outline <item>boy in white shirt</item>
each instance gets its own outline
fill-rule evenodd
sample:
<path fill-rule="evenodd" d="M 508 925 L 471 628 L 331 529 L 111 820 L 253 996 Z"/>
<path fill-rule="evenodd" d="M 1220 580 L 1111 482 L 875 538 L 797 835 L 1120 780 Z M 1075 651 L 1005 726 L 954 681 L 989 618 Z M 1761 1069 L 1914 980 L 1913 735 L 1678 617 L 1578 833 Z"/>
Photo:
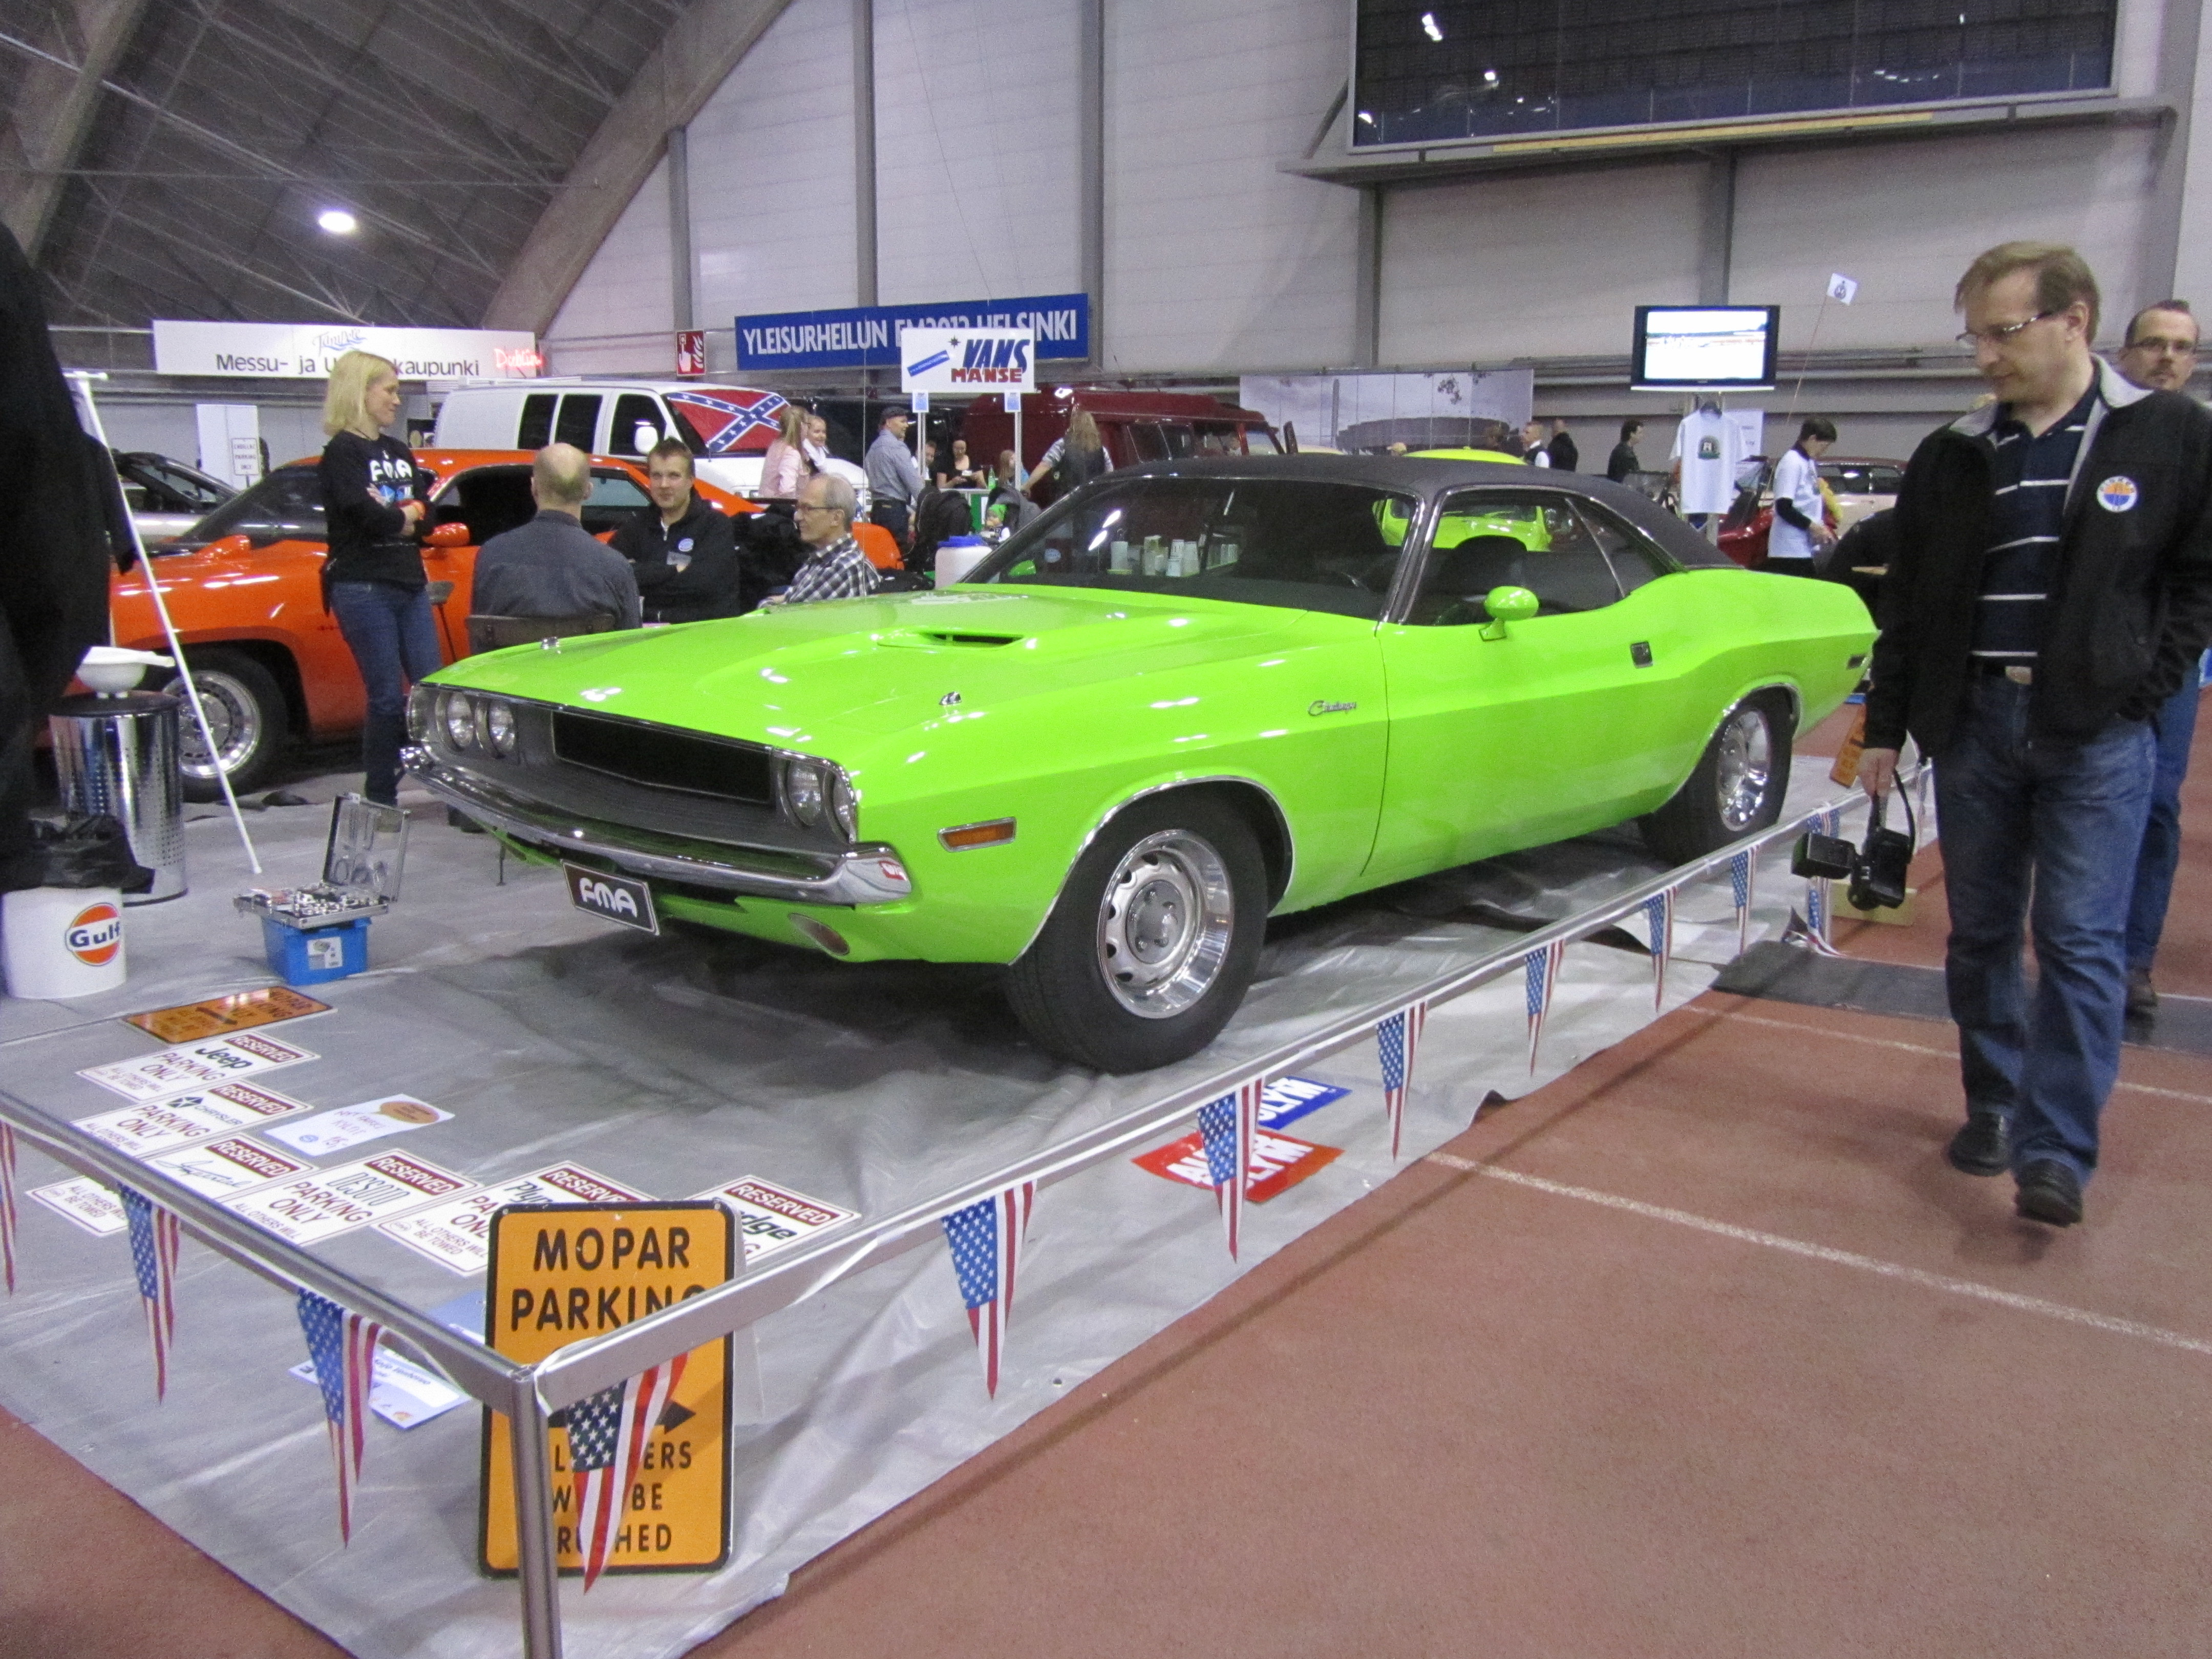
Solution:
<path fill-rule="evenodd" d="M 1773 483 L 1773 517 L 1769 533 L 1767 569 L 1774 574 L 1815 574 L 1817 556 L 1832 544 L 1836 538 L 1825 524 L 1825 507 L 1817 467 L 1818 459 L 1827 452 L 1837 438 L 1836 427 L 1825 417 L 1813 416 L 1803 422 L 1798 441 L 1777 465 Z"/>

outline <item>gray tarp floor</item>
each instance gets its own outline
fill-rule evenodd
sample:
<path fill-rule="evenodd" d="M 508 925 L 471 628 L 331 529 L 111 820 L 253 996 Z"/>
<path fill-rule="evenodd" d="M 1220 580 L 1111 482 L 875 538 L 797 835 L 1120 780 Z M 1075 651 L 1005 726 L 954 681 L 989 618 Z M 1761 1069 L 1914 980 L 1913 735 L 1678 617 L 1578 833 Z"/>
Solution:
<path fill-rule="evenodd" d="M 334 1012 L 270 1028 L 320 1058 L 264 1075 L 266 1085 L 322 1109 L 405 1091 L 454 1113 L 451 1120 L 321 1160 L 327 1164 L 397 1148 L 487 1182 L 569 1159 L 658 1197 L 682 1197 L 749 1173 L 873 1216 L 922 1201 L 1131 1108 L 1512 942 L 1510 930 L 1450 918 L 1468 906 L 1552 919 L 1601 902 L 1657 869 L 1632 832 L 1612 832 L 1472 867 L 1276 924 L 1247 1005 L 1207 1054 L 1156 1074 L 1113 1079 L 1059 1066 L 1021 1039 L 988 969 L 847 964 L 742 940 L 620 932 L 569 908 L 558 872 L 498 865 L 495 843 L 454 831 L 417 800 L 402 905 L 374 927 L 370 972 L 317 990 Z M 285 1375 L 306 1353 L 290 1297 L 187 1239 L 182 1255 L 169 1395 L 156 1405 L 147 1333 L 123 1235 L 94 1237 L 37 1201 L 21 1201 L 20 1291 L 0 1306 L 0 1403 L 265 1594 L 363 1659 L 471 1659 L 519 1650 L 516 1588 L 475 1571 L 479 1412 L 468 1406 L 404 1432 L 373 1419 L 350 1548 L 340 1548 L 330 1456 L 316 1391 Z M 676 1656 L 780 1590 L 791 1571 L 921 1489 L 1234 1279 L 1212 1197 L 1117 1160 L 1039 1194 L 998 1396 L 989 1399 L 947 1253 L 927 1246 L 838 1284 L 757 1326 L 762 1399 L 733 1431 L 735 1518 L 729 1565 L 716 1573 L 563 1581 L 567 1650 L 582 1659 Z M 63 1004 L 0 1000 L 5 1087 L 43 1110 L 73 1121 L 124 1103 L 75 1073 L 159 1048 L 117 1016 L 270 982 L 256 926 L 228 903 L 250 878 L 228 821 L 204 811 L 187 827 L 191 892 L 128 914 L 129 984 L 118 993 Z M 1489 1091 L 1516 1097 L 1652 1019 L 1651 964 L 1641 952 L 1580 943 L 1570 948 L 1533 1079 L 1517 972 L 1431 1013 L 1406 1119 L 1406 1160 L 1466 1128 Z M 1246 1268 L 1393 1175 L 1374 1044 L 1364 1041 L 1304 1073 L 1351 1091 L 1287 1132 L 1343 1151 L 1328 1168 L 1245 1214 Z M 425 1310 L 480 1287 L 368 1228 L 318 1247 L 331 1264 Z M 1726 880 L 1684 896 L 1666 998 L 1671 1008 L 1705 988 L 1737 946 Z M 273 882 L 314 877 L 335 780 L 324 780 L 313 805 L 248 814 Z M 1753 936 L 1777 936 L 1804 892 L 1778 853 L 1761 865 Z M 1835 795 L 1824 759 L 1798 760 L 1790 810 Z M 69 1174 L 27 1148 L 18 1194 Z"/>

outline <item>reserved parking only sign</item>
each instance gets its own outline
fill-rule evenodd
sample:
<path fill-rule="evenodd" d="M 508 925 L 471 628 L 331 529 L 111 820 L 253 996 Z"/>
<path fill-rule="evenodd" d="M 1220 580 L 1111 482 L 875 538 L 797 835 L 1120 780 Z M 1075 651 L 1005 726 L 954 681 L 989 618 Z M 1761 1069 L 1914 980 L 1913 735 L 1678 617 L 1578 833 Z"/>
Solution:
<path fill-rule="evenodd" d="M 562 1572 L 581 1573 L 590 1555 L 599 1571 L 614 1573 L 715 1570 L 727 1559 L 731 1500 L 728 1461 L 730 1400 L 729 1340 L 724 1337 L 619 1387 L 554 1414 L 550 1448 L 556 1541 Z M 574 1341 L 618 1329 L 650 1313 L 726 1281 L 737 1272 L 737 1231 L 730 1211 L 710 1200 L 509 1206 L 493 1218 L 486 1304 L 486 1342 L 502 1356 L 534 1362 Z M 481 1569 L 498 1577 L 517 1571 L 510 1420 L 485 1410 L 479 1536 Z"/>

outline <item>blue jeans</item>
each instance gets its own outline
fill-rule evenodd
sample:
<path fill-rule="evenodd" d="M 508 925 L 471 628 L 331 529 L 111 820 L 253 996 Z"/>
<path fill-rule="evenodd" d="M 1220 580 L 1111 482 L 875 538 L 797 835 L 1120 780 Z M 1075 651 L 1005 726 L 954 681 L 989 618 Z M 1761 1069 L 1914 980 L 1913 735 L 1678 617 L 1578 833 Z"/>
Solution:
<path fill-rule="evenodd" d="M 2161 934 L 2180 850 L 2180 791 L 2188 769 L 2200 694 L 2198 671 L 2193 664 L 2184 684 L 2151 719 L 2158 749 L 2154 792 L 2136 866 L 2126 931 L 2127 966 L 2131 971 L 2152 967 Z"/>
<path fill-rule="evenodd" d="M 1969 1113 L 1996 1113 L 2010 1120 L 2014 1170 L 2043 1159 L 2066 1164 L 2085 1183 L 2097 1164 L 2097 1120 L 2118 1071 L 2125 985 L 2124 908 L 2135 867 L 2112 850 L 2140 845 L 2151 794 L 2156 750 L 2148 721 L 2115 721 L 2091 742 L 2072 747 L 2036 743 L 2028 737 L 2029 689 L 2000 678 L 1977 678 L 1960 733 L 1936 765 L 1936 785 L 1951 924 L 1945 968 L 1950 1012 L 1960 1030 L 1963 1081 Z M 2023 974 L 2023 919 L 2032 927 L 2039 969 L 2033 1009 L 2028 1009 Z"/>
<path fill-rule="evenodd" d="M 330 588 L 330 605 L 362 675 L 367 695 L 367 714 L 362 738 L 363 795 L 374 801 L 396 805 L 399 750 L 404 737 L 407 685 L 444 665 L 439 635 L 426 589 L 410 591 L 386 582 L 334 582 Z"/>

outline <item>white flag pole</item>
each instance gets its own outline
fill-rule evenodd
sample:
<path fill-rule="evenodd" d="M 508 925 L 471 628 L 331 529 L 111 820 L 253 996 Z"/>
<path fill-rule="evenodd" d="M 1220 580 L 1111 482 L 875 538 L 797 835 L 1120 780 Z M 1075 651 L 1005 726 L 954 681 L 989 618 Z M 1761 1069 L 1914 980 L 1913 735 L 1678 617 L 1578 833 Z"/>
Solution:
<path fill-rule="evenodd" d="M 179 679 L 253 874 L 259 875 L 264 872 L 212 736 L 198 691 L 191 678 L 182 645 L 171 618 L 150 556 L 134 519 L 125 513 L 141 569 L 176 663 Z M 92 371 L 70 371 L 67 377 L 77 382 L 94 436 L 108 454 L 112 467 L 113 453 L 106 438 L 89 382 L 106 376 Z"/>

